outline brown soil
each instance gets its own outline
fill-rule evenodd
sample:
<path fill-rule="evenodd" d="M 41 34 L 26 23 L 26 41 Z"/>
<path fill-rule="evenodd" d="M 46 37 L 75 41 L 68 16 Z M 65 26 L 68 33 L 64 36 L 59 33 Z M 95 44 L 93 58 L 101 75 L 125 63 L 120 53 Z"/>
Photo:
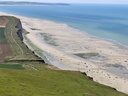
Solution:
<path fill-rule="evenodd" d="M 0 17 L 0 27 L 5 27 L 8 22 L 9 22 L 8 18 L 4 17 Z"/>
<path fill-rule="evenodd" d="M 0 43 L 0 60 L 4 59 L 4 57 L 8 56 L 12 56 L 13 54 L 13 53 L 9 45 L 8 44 Z"/>

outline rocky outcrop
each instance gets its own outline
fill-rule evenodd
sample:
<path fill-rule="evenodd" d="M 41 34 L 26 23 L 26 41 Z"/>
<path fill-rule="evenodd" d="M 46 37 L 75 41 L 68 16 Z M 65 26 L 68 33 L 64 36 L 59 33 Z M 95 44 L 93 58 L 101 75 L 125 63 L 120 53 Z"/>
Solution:
<path fill-rule="evenodd" d="M 23 34 L 22 36 L 23 30 L 22 25 L 20 19 L 19 22 L 17 24 L 16 28 L 18 28 L 18 32 L 17 33 L 19 37 L 21 40 L 22 42 L 23 40 Z"/>

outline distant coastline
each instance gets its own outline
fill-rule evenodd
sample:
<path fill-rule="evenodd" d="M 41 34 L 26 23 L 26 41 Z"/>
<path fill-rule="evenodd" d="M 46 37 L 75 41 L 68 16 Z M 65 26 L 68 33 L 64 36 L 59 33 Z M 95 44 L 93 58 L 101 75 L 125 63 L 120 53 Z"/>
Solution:
<path fill-rule="evenodd" d="M 34 2 L 22 2 L 8 1 L 2 1 L 0 2 L 0 6 L 3 5 L 71 5 L 67 3 L 48 3 Z"/>

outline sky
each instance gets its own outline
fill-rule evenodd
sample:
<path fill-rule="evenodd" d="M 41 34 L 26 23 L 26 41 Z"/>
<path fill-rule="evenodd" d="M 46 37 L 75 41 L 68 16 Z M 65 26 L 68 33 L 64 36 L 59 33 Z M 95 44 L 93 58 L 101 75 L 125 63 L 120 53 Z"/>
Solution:
<path fill-rule="evenodd" d="M 100 4 L 128 4 L 128 0 L 0 0 L 1 1 L 27 1 L 31 2 L 29 1 L 34 2 L 47 2 L 50 3 L 48 2 L 55 3 L 87 3 Z"/>

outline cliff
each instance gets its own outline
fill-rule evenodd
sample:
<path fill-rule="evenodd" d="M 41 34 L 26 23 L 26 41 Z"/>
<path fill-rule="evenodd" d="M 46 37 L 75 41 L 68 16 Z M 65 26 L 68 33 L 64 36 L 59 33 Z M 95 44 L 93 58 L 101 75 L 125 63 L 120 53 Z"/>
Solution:
<path fill-rule="evenodd" d="M 23 34 L 22 36 L 23 30 L 22 25 L 20 19 L 19 22 L 17 24 L 16 28 L 18 28 L 18 32 L 17 33 L 19 37 L 21 40 L 22 42 L 23 40 Z"/>

